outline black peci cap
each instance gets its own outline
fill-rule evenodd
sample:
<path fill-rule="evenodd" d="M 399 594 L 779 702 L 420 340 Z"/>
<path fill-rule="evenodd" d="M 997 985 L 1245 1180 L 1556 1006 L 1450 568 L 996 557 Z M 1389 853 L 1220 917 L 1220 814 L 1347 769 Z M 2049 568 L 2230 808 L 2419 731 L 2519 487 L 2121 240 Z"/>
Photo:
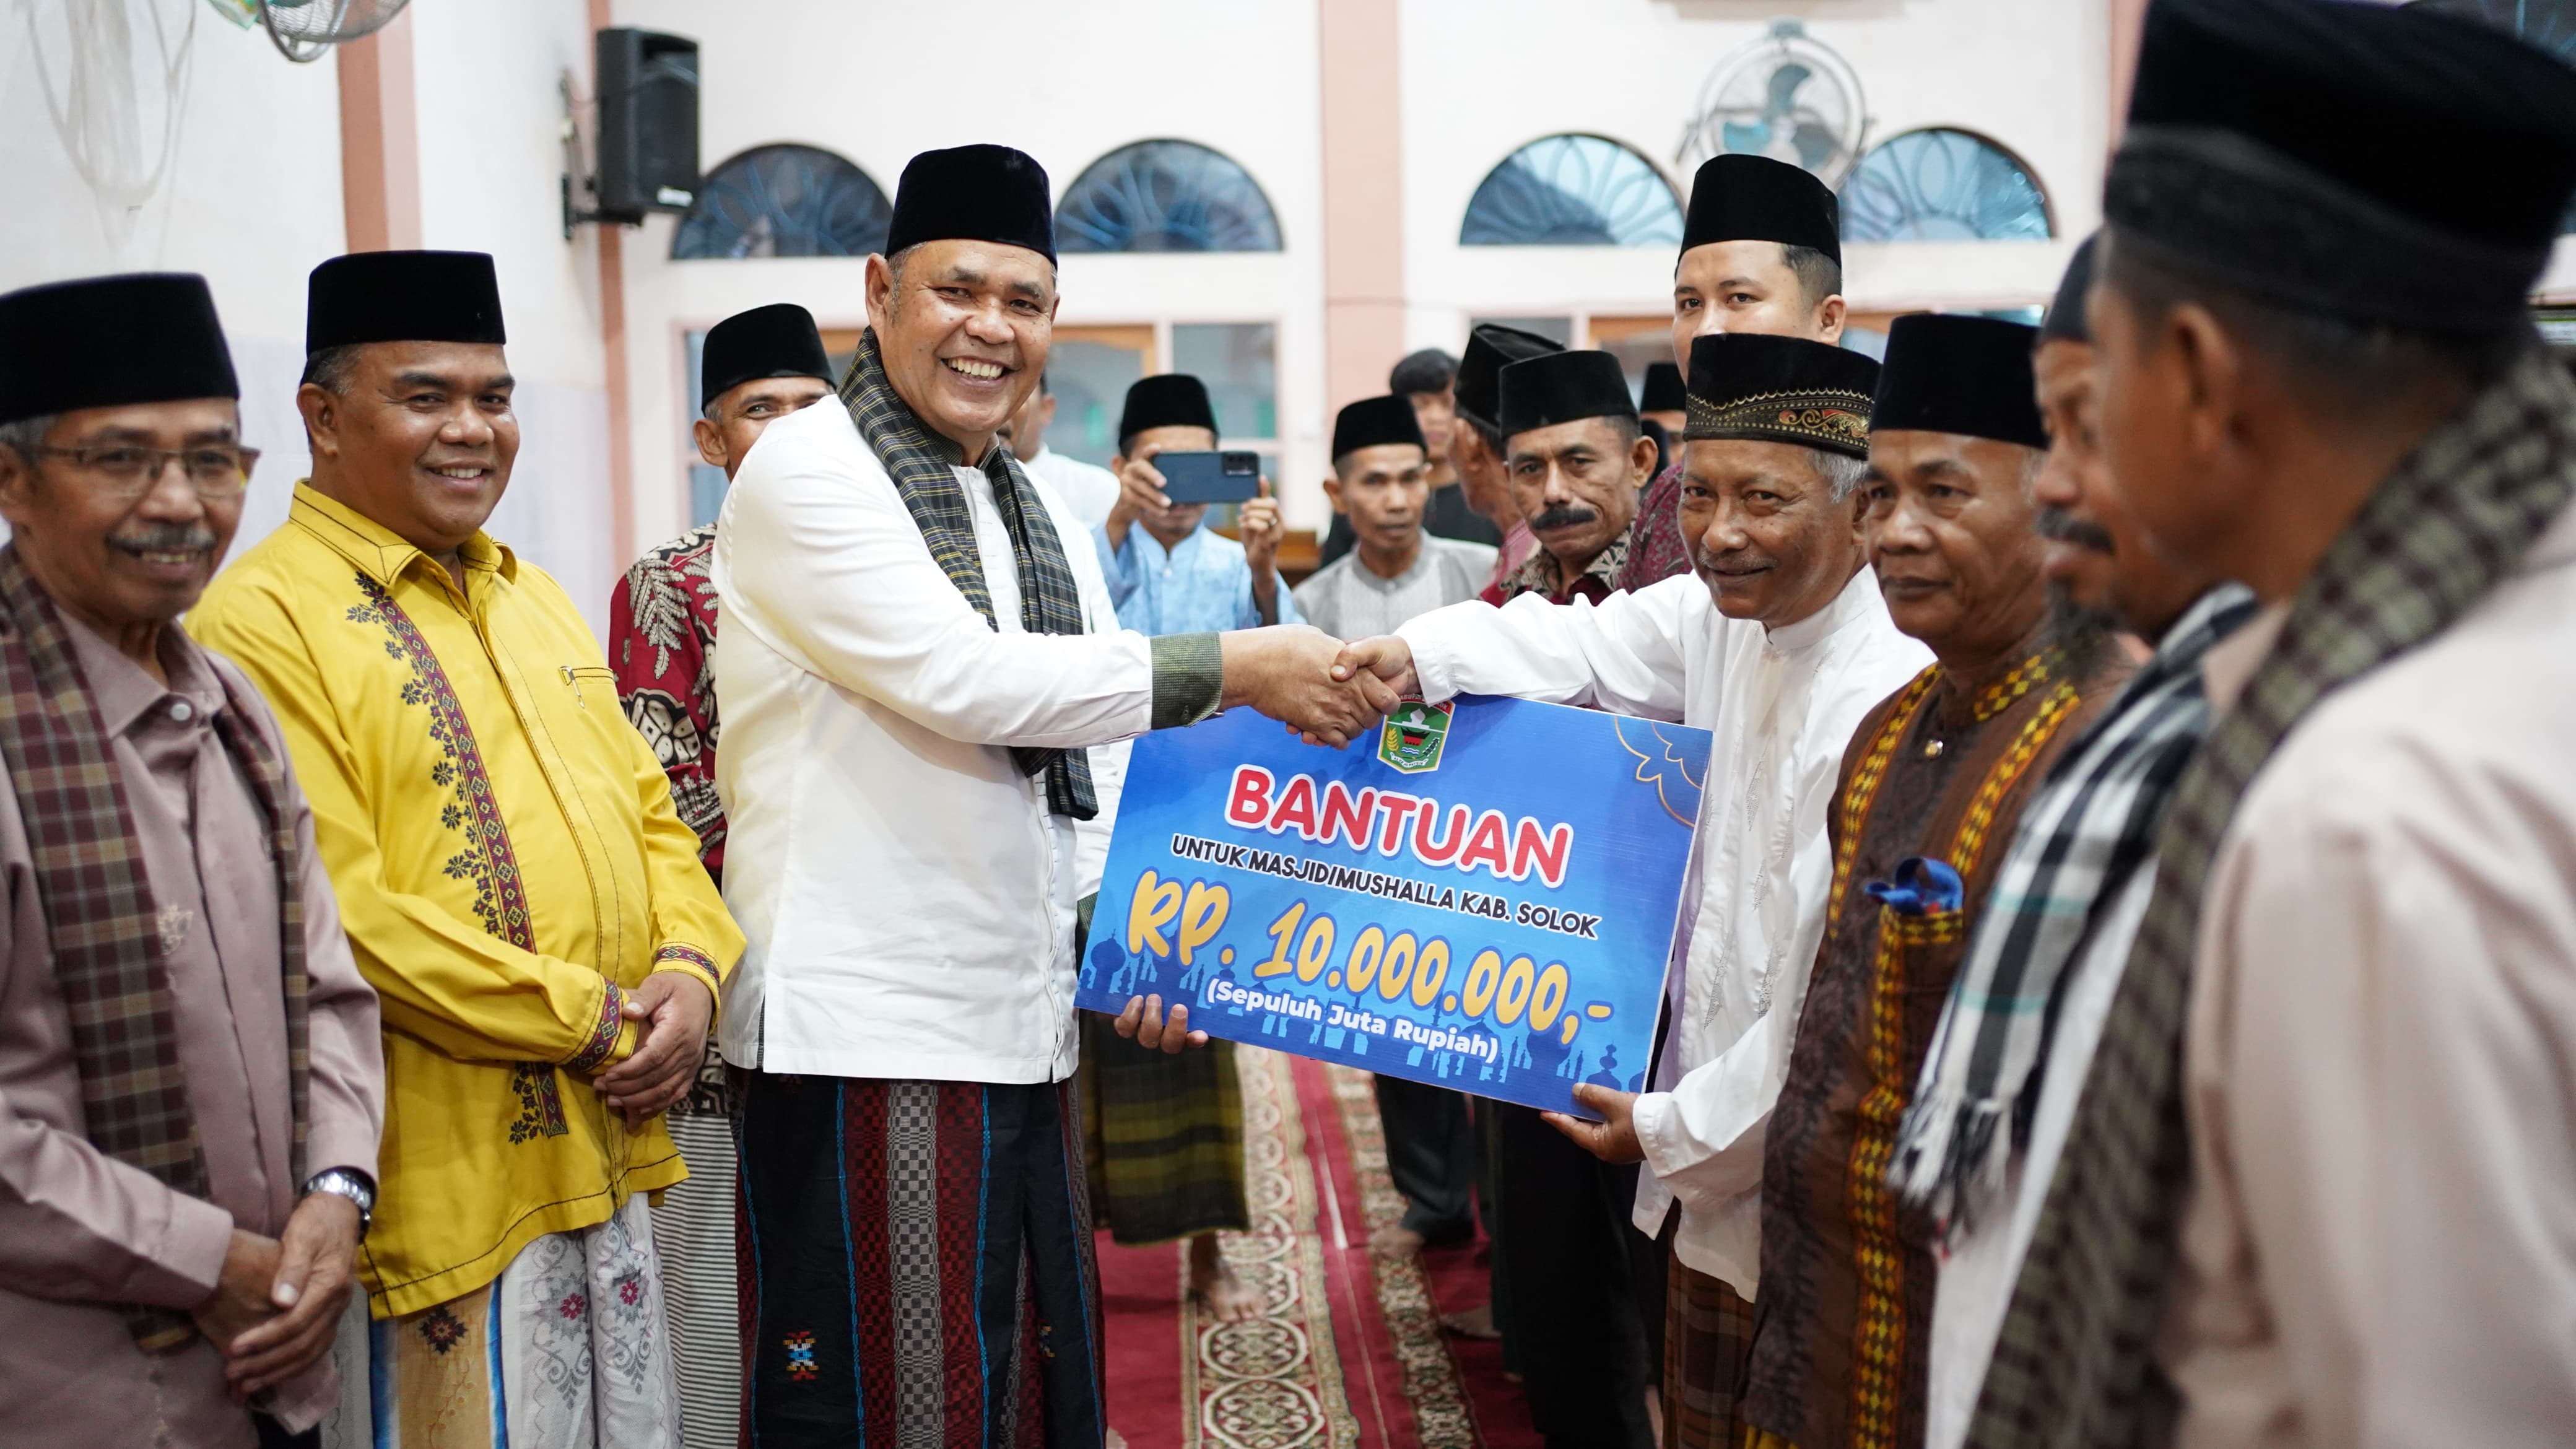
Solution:
<path fill-rule="evenodd" d="M 1541 428 L 1594 417 L 1637 418 L 1637 410 L 1627 386 L 1624 370 L 1614 354 L 1598 350 L 1556 352 L 1506 365 L 1499 374 L 1499 429 L 1507 438 Z"/>
<path fill-rule="evenodd" d="M 1490 322 L 1473 328 L 1458 367 L 1454 392 L 1456 411 L 1490 430 L 1499 426 L 1499 374 L 1505 365 L 1565 350 L 1561 344 L 1540 335 Z"/>
<path fill-rule="evenodd" d="M 506 338 L 493 258 L 485 253 L 442 251 L 384 251 L 347 254 L 321 262 L 308 277 L 307 356 L 337 347 L 382 342 L 443 342 L 503 345 Z"/>
<path fill-rule="evenodd" d="M 2072 257 L 2053 301 L 2040 327 L 2039 341 L 2064 340 L 2091 342 L 2087 296 L 2093 279 L 2100 236 L 2098 232 L 2080 244 Z"/>
<path fill-rule="evenodd" d="M 2518 321 L 2554 243 L 2576 181 L 2576 70 L 2497 28 L 2421 6 L 2395 7 L 2338 0 L 2155 0 L 2146 17 L 2126 130 L 2106 179 L 2104 204 L 2115 253 L 2291 309 L 2434 331 L 2473 332 Z"/>
<path fill-rule="evenodd" d="M 701 408 L 743 383 L 758 379 L 801 376 L 832 380 L 831 365 L 814 320 L 804 307 L 781 302 L 734 314 L 715 325 L 704 337 L 701 366 Z"/>
<path fill-rule="evenodd" d="M 1390 395 L 1362 399 L 1342 407 L 1336 418 L 1330 456 L 1334 463 L 1362 448 L 1390 444 L 1405 444 L 1426 448 L 1411 401 L 1406 395 Z"/>
<path fill-rule="evenodd" d="M 2032 353 L 2038 339 L 2037 329 L 2021 324 L 1979 316 L 1921 313 L 1898 317 L 1892 324 L 1872 412 L 1875 431 L 1914 430 L 1978 437 L 2045 450 L 2050 442 L 2036 404 Z"/>
<path fill-rule="evenodd" d="M 1810 248 L 1840 262 L 1838 201 L 1822 180 L 1797 166 L 1766 157 L 1729 153 L 1705 161 L 1694 177 L 1681 247 L 1683 253 L 1700 245 L 1739 240 L 1770 241 Z"/>
<path fill-rule="evenodd" d="M 1744 440 L 1798 444 L 1865 459 L 1880 366 L 1864 354 L 1808 339 L 1759 334 L 1710 334 L 1693 339 L 1686 441 Z"/>
<path fill-rule="evenodd" d="M 889 257 L 924 241 L 951 239 L 987 241 L 1027 248 L 1056 261 L 1050 190 L 1046 173 L 1033 158 L 1015 149 L 997 145 L 979 144 L 919 153 L 908 162 L 900 178 L 885 249 Z"/>
<path fill-rule="evenodd" d="M 1686 411 L 1686 384 L 1680 368 L 1674 363 L 1658 360 L 1648 364 L 1644 375 L 1638 408 L 1641 413 Z"/>
<path fill-rule="evenodd" d="M 1178 426 L 1202 427 L 1215 434 L 1219 429 L 1205 385 L 1193 375 L 1173 373 L 1146 377 L 1131 385 L 1126 394 L 1118 431 L 1119 447 L 1122 453 L 1130 441 L 1139 434 L 1150 429 Z"/>
<path fill-rule="evenodd" d="M 93 408 L 218 397 L 238 399 L 240 389 L 207 282 L 195 274 L 145 273 L 97 277 L 31 287 L 0 296 L 0 424 Z"/>

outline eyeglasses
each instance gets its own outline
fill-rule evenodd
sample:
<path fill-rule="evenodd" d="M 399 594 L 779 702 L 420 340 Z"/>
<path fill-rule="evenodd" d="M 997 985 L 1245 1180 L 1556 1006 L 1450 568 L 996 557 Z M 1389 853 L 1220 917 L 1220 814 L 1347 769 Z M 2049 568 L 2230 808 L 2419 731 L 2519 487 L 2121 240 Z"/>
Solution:
<path fill-rule="evenodd" d="M 87 447 L 38 446 L 36 453 L 72 459 L 77 469 L 105 480 L 111 493 L 130 500 L 147 494 L 171 464 L 178 464 L 202 501 L 226 501 L 240 496 L 261 453 L 260 449 L 230 445 L 209 445 L 177 450 L 118 444 Z"/>

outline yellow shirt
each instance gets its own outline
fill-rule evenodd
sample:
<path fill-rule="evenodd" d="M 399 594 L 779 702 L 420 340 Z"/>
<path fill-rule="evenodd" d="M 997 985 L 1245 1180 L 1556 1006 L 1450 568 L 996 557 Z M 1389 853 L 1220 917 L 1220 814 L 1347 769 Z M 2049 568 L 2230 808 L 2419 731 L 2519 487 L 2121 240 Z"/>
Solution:
<path fill-rule="evenodd" d="M 378 1210 L 361 1262 L 377 1317 L 414 1312 L 486 1285 L 535 1237 L 603 1222 L 634 1192 L 661 1189 L 687 1175 L 660 1120 L 630 1134 L 588 1080 L 633 1050 L 636 1028 L 619 1020 L 620 994 L 656 970 L 683 969 L 715 988 L 744 941 L 697 859 L 697 839 L 675 816 L 664 770 L 624 717 L 602 649 L 556 581 L 479 532 L 461 549 L 468 586 L 461 596 L 444 567 L 375 522 L 300 484 L 287 522 L 221 573 L 186 622 L 193 638 L 239 663 L 275 710 L 308 797 L 358 965 L 381 996 L 388 1094 Z"/>

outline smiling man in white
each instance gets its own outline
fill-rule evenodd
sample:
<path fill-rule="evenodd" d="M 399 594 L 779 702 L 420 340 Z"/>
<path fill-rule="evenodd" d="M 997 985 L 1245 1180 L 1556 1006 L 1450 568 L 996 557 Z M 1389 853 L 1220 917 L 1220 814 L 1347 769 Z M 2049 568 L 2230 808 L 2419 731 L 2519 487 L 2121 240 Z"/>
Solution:
<path fill-rule="evenodd" d="M 1072 1090 L 1076 823 L 1101 814 L 1087 750 L 1246 703 L 1340 744 L 1394 697 L 1374 680 L 1335 684 L 1327 673 L 1339 645 L 1307 628 L 1161 636 L 1111 631 L 1097 568 L 1061 500 L 996 442 L 1045 367 L 1057 295 L 1045 173 L 1022 152 L 974 145 L 914 157 L 901 181 L 885 253 L 867 261 L 869 324 L 839 399 L 774 423 L 738 472 L 717 529 L 718 703 L 727 727 L 718 780 L 732 821 L 724 889 L 751 943 L 724 1001 L 722 1048 L 747 1073 L 739 1124 L 751 1270 L 742 1281 L 752 1344 L 745 1423 L 763 1444 L 849 1443 L 860 1427 L 898 1440 L 1098 1446 L 1104 1439 L 1097 1279 Z M 1168 1051 L 1206 1040 L 1153 998 L 1131 1003 L 1120 1033 Z"/>

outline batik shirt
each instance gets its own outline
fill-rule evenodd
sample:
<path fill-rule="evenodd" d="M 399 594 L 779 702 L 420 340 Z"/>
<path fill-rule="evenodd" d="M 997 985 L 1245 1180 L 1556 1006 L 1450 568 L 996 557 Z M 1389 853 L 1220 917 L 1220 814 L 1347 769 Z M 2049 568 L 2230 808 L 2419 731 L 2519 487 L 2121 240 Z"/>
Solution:
<path fill-rule="evenodd" d="M 1640 495 L 1638 516 L 1630 532 L 1630 546 L 1616 586 L 1633 592 L 1691 570 L 1690 550 L 1677 517 L 1683 474 L 1678 438 L 1672 461 L 1661 470 Z"/>
<path fill-rule="evenodd" d="M 1936 663 L 1866 717 L 1851 740 L 1827 822 L 1835 856 L 1825 924 L 1784 1083 L 1764 1137 L 1758 1328 L 1743 1402 L 1746 1422 L 1806 1449 L 1913 1447 L 1924 1442 L 1927 1350 L 1937 1270 L 1925 1224 L 1900 1215 L 1886 1172 L 1901 1119 L 1976 920 L 2027 794 L 2128 675 L 2116 657 L 2073 680 L 2056 654 L 2037 652 L 1970 699 Z"/>
<path fill-rule="evenodd" d="M 1479 597 L 1498 607 L 1525 593 L 1534 593 L 1561 605 L 1579 597 L 1596 603 L 1621 589 L 1620 581 L 1628 558 L 1634 525 L 1612 540 L 1574 580 L 1560 584 L 1560 564 L 1543 546 L 1534 548 L 1520 564 L 1487 587 Z"/>
<path fill-rule="evenodd" d="M 722 803 L 715 784 L 715 757 L 720 730 L 713 671 L 717 603 L 709 571 L 715 532 L 713 524 L 698 527 L 644 554 L 627 572 L 611 599 L 609 658 L 626 715 L 653 749 L 670 780 L 673 804 L 680 819 L 698 836 L 701 861 L 720 884 L 726 827 Z"/>
<path fill-rule="evenodd" d="M 602 1223 L 632 1194 L 679 1182 L 686 1173 L 660 1119 L 631 1134 L 589 1080 L 634 1049 L 636 1026 L 620 1019 L 624 996 L 654 970 L 683 970 L 716 991 L 743 943 L 672 806 L 666 773 L 619 709 L 614 680 L 595 638 L 556 581 L 479 532 L 462 544 L 463 590 L 444 567 L 382 525 L 300 484 L 287 522 L 219 575 L 188 620 L 192 635 L 235 660 L 274 708 L 309 803 L 357 964 L 380 995 L 389 1095 L 376 1222 L 359 1263 L 378 1318 L 422 1311 L 487 1284 L 534 1238 Z"/>

